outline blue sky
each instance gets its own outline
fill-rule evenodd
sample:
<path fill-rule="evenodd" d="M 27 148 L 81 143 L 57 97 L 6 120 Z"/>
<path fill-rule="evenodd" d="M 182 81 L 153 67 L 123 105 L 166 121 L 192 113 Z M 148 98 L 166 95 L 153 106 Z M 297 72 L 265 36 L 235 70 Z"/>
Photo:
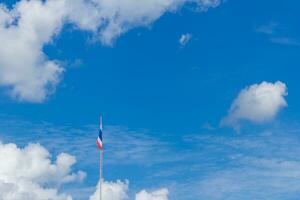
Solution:
<path fill-rule="evenodd" d="M 97 36 L 89 30 L 82 30 L 71 23 L 64 24 L 59 32 L 51 36 L 51 41 L 44 42 L 41 50 L 49 60 L 57 62 L 64 71 L 54 89 L 44 98 L 37 101 L 19 97 L 24 94 L 10 95 L 14 85 L 1 80 L 0 99 L 0 140 L 4 143 L 16 143 L 20 148 L 30 143 L 39 143 L 49 150 L 53 157 L 63 151 L 77 157 L 77 162 L 72 169 L 85 171 L 88 177 L 81 183 L 72 183 L 62 186 L 61 191 L 74 194 L 73 199 L 87 199 L 93 192 L 98 180 L 98 152 L 95 145 L 99 115 L 103 114 L 104 122 L 105 159 L 104 170 L 105 179 L 109 181 L 129 180 L 130 187 L 129 197 L 133 199 L 134 194 L 143 189 L 150 191 L 160 188 L 168 188 L 170 200 L 206 199 L 299 199 L 300 180 L 299 139 L 300 128 L 299 117 L 300 110 L 298 86 L 300 38 L 298 1 L 243 1 L 227 0 L 204 11 L 194 3 L 185 3 L 175 10 L 162 12 L 160 16 L 142 25 L 138 23 L 128 28 L 113 40 L 107 43 L 97 40 Z M 263 81 L 270 83 L 272 88 L 278 80 L 285 84 L 285 92 L 281 93 L 278 98 L 286 103 L 274 103 L 271 113 L 264 115 L 263 111 L 254 109 L 256 120 L 247 114 L 233 114 L 239 130 L 232 124 L 222 127 L 221 122 L 227 115 L 235 99 L 239 99 L 240 92 L 251 85 L 258 84 L 258 89 Z M 191 36 L 185 44 L 180 44 L 180 39 L 185 33 Z M 4 1 L 2 3 L 12 9 L 17 1 Z M 4 58 L 0 55 L 0 64 L 6 63 Z M 237 109 L 244 106 L 238 103 Z M 248 87 L 248 95 L 252 94 Z"/>

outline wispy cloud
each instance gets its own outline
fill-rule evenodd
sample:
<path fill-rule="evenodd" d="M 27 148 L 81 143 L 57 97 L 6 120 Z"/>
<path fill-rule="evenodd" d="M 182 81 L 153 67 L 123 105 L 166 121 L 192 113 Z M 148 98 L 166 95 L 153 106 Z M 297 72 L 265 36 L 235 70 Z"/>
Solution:
<path fill-rule="evenodd" d="M 279 24 L 275 22 L 270 22 L 270 23 L 262 25 L 259 26 L 255 28 L 255 31 L 259 33 L 270 34 L 270 35 L 275 33 L 277 28 L 278 28 Z"/>
<path fill-rule="evenodd" d="M 87 172 L 91 172 L 91 166 L 97 170 L 98 162 L 98 150 L 95 143 L 97 134 L 97 125 L 88 125 L 77 128 L 70 126 L 56 126 L 50 123 L 45 122 L 37 123 L 32 123 L 15 119 L 8 119 L 2 118 L 0 125 L 0 140 L 7 142 L 14 142 L 21 146 L 25 146 L 29 143 L 39 143 L 45 146 L 54 156 L 60 152 L 70 153 L 75 156 L 78 163 L 76 167 L 87 170 Z M 173 154 L 171 145 L 166 141 L 157 139 L 147 132 L 147 130 L 134 131 L 122 126 L 104 126 L 104 144 L 105 164 L 105 168 L 110 169 L 117 169 L 134 165 L 137 168 L 141 168 L 144 170 L 163 163 L 175 162 L 182 160 L 182 156 Z M 72 192 L 74 199 L 87 199 L 95 190 L 94 183 L 90 182 L 79 189 L 75 186 L 65 186 L 63 191 L 67 193 Z M 140 192 L 136 198 L 141 200 L 143 196 L 150 197 L 155 196 L 156 192 L 152 193 L 151 192 L 139 191 L 143 188 L 134 187 L 133 191 Z M 115 191 L 113 187 L 118 186 L 117 182 L 107 182 L 107 187 Z M 96 180 L 98 178 L 90 175 L 92 174 L 87 174 L 88 177 Z M 167 199 L 168 193 L 161 194 L 164 199 Z M 123 193 L 127 196 L 127 190 Z M 166 188 L 162 191 L 168 191 Z M 124 199 L 120 197 L 115 199 Z M 82 191 L 86 191 L 83 195 Z M 110 195 L 109 191 L 105 191 Z M 128 191 L 128 195 L 132 195 Z"/>
<path fill-rule="evenodd" d="M 202 128 L 206 130 L 213 131 L 217 129 L 217 128 L 212 125 L 209 123 L 204 123 L 202 126 Z"/>
<path fill-rule="evenodd" d="M 298 156 L 300 152 L 300 137 L 282 127 L 277 130 L 268 131 L 268 134 L 264 133 L 253 133 L 244 135 L 230 136 L 193 136 L 189 141 L 197 141 L 199 148 L 202 146 L 203 150 L 210 153 L 209 157 L 213 158 L 210 162 L 209 168 L 205 167 L 205 161 L 202 167 L 203 174 L 199 169 L 199 176 L 190 182 L 192 192 L 195 198 L 218 200 L 225 199 L 234 200 L 251 198 L 252 199 L 272 199 L 276 200 L 293 198 L 299 195 L 300 183 L 300 160 Z"/>
<path fill-rule="evenodd" d="M 293 38 L 287 37 L 274 37 L 269 39 L 271 40 L 270 41 L 275 44 L 285 45 L 298 46 L 300 45 L 300 42 L 297 40 Z"/>
<path fill-rule="evenodd" d="M 143 169 L 144 179 L 137 183 L 132 183 L 132 188 L 135 193 L 143 189 L 138 184 L 146 185 L 159 181 L 159 185 L 153 188 L 168 186 L 170 199 L 188 200 L 201 199 L 209 199 L 213 200 L 224 199 L 234 200 L 245 199 L 250 196 L 255 199 L 268 199 L 281 200 L 283 196 L 292 198 L 299 193 L 300 177 L 300 160 L 298 156 L 300 152 L 300 139 L 298 126 L 281 126 L 260 131 L 237 134 L 222 133 L 219 129 L 207 134 L 196 133 L 183 136 L 175 142 L 168 135 L 164 140 L 164 136 L 157 138 L 150 130 L 133 130 L 120 126 L 105 126 L 105 143 L 106 167 L 111 170 L 122 169 L 130 165 L 134 165 L 136 170 L 139 165 Z M 40 142 L 50 148 L 50 152 L 65 152 L 76 155 L 79 167 L 84 170 L 93 166 L 97 166 L 97 159 L 92 159 L 98 156 L 95 144 L 95 138 L 97 134 L 97 126 L 89 125 L 77 128 L 69 126 L 57 126 L 47 123 L 34 124 L 13 119 L 11 120 L 0 120 L 1 140 L 10 141 L 16 141 L 16 143 L 25 144 L 29 141 Z M 85 191 L 91 191 L 95 184 L 94 182 L 85 186 Z M 70 187 L 67 191 L 79 192 Z M 8 136 L 8 132 L 13 133 Z"/>
<path fill-rule="evenodd" d="M 58 151 L 70 152 L 85 164 L 88 165 L 97 161 L 94 159 L 89 158 L 97 157 L 97 153 L 95 144 L 95 140 L 97 136 L 97 125 L 88 125 L 80 127 L 72 127 L 71 125 L 61 126 L 56 126 L 53 124 L 45 122 L 33 124 L 29 122 L 13 119 L 7 120 L 3 119 L 0 124 L 1 131 L 0 136 L 3 140 L 8 142 L 13 141 L 21 145 L 25 145 L 29 142 L 38 142 L 42 144 L 52 151 L 56 152 Z M 105 154 L 112 159 L 106 160 L 106 164 L 116 165 L 125 164 L 123 165 L 134 164 L 146 165 L 150 166 L 154 164 L 177 161 L 181 159 L 180 156 L 170 156 L 172 151 L 170 141 L 159 139 L 150 135 L 147 130 L 131 130 L 122 126 L 112 126 L 108 125 L 104 127 L 105 134 L 104 138 Z M 152 153 L 156 151 L 156 155 Z M 15 137 L 18 136 L 22 135 L 22 137 Z"/>
<path fill-rule="evenodd" d="M 267 36 L 269 41 L 272 43 L 280 45 L 295 46 L 299 46 L 300 44 L 300 42 L 295 38 L 289 36 L 291 31 L 286 28 L 284 28 L 278 23 L 273 21 L 267 24 L 261 25 L 255 28 L 255 30 L 257 33 L 261 33 L 266 35 Z"/>

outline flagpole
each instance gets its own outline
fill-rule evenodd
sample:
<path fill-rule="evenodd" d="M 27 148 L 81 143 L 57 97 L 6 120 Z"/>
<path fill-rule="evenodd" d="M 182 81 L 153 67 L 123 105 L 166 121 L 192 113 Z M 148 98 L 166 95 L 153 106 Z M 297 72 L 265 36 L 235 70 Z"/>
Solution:
<path fill-rule="evenodd" d="M 102 167 L 103 162 L 102 164 L 103 159 L 102 161 L 103 157 L 103 151 L 100 151 L 100 200 L 102 200 L 102 186 L 103 182 L 102 184 L 103 177 L 102 179 L 103 175 L 102 169 L 103 170 L 102 168 L 103 166 Z"/>
<path fill-rule="evenodd" d="M 100 200 L 102 200 L 102 187 L 103 181 L 102 183 L 103 177 L 103 168 L 102 170 L 103 166 L 103 150 L 104 149 L 100 150 L 100 184 L 99 182 L 100 190 Z M 100 128 L 102 132 L 102 116 L 100 116 Z"/>

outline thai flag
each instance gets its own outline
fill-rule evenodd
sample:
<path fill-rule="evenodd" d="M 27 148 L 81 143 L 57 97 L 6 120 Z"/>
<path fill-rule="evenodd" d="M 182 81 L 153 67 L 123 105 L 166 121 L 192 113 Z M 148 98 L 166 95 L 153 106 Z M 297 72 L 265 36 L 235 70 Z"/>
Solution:
<path fill-rule="evenodd" d="M 101 152 L 103 150 L 103 146 L 102 133 L 102 117 L 100 117 L 100 122 L 99 133 L 96 143 L 98 147 L 100 150 Z"/>

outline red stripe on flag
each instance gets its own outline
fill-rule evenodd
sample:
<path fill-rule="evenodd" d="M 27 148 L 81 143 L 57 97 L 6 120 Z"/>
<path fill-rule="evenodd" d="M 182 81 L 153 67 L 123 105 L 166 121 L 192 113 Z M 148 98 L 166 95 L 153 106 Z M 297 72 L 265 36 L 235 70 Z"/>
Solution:
<path fill-rule="evenodd" d="M 103 148 L 102 146 L 98 141 L 97 139 L 96 143 L 99 149 L 102 150 Z"/>

